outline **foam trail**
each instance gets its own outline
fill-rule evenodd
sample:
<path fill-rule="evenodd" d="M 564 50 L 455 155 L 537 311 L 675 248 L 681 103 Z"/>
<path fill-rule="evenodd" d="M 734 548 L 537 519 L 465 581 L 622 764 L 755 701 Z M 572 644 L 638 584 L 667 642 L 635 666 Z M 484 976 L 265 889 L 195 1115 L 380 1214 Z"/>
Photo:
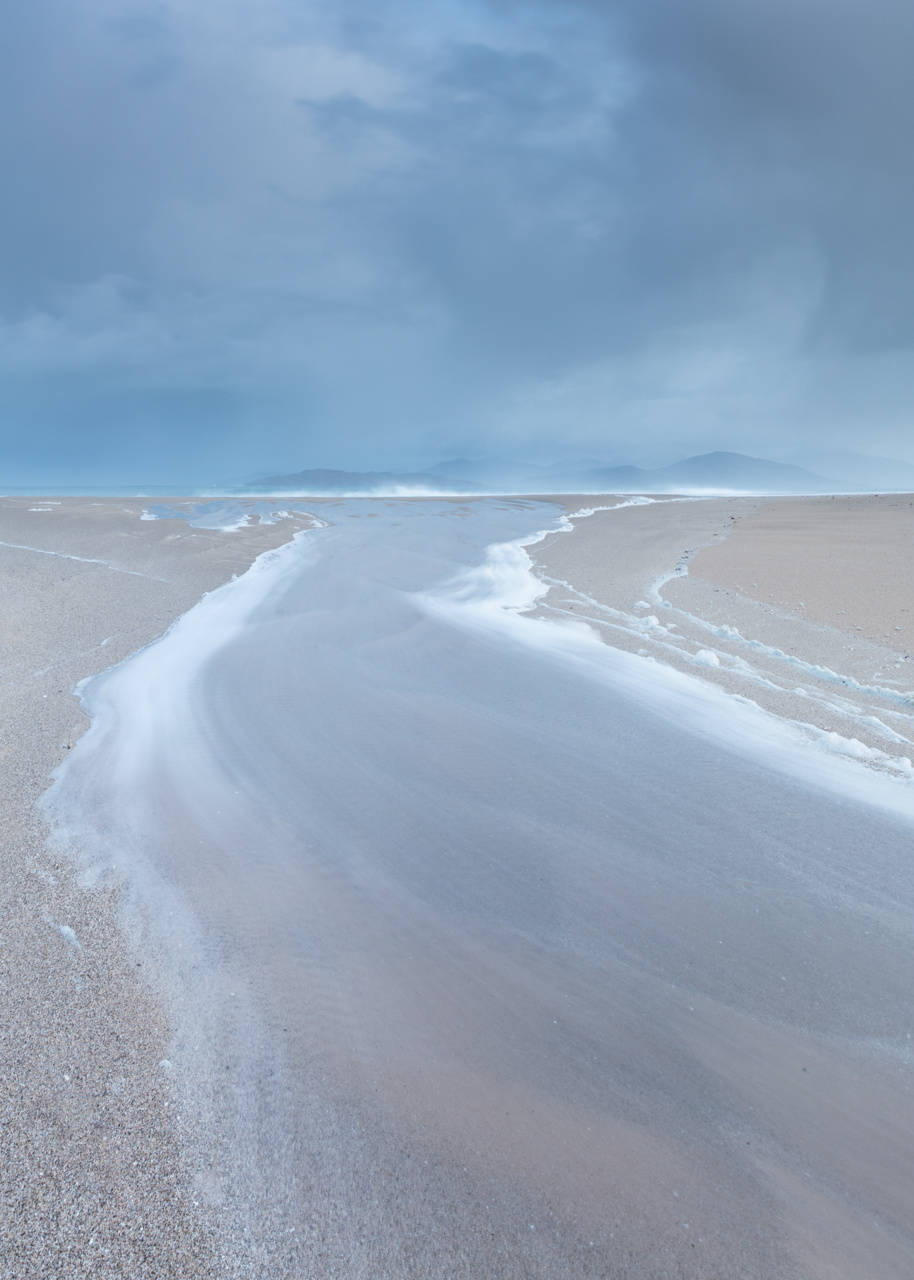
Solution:
<path fill-rule="evenodd" d="M 278 520 L 294 518 L 292 511 L 262 500 L 252 501 L 238 498 L 185 503 L 178 506 L 160 503 L 143 509 L 140 519 L 147 521 L 170 519 L 182 520 L 194 528 L 231 532 L 235 532 L 256 522 L 263 524 L 275 524 Z"/>
<path fill-rule="evenodd" d="M 911 1255 L 914 1192 L 906 1175 L 914 1123 L 910 1083 L 899 1072 L 914 980 L 911 824 L 759 765 L 790 740 L 697 683 L 603 647 L 590 628 L 529 617 L 543 590 L 527 553 L 554 512 L 499 500 L 459 510 L 454 503 L 334 504 L 331 524 L 205 599 L 160 642 L 82 689 L 94 726 L 69 755 L 47 807 L 83 854 L 120 865 L 131 935 L 169 1001 L 169 1083 L 198 1144 L 201 1195 L 233 1249 L 238 1274 L 330 1276 L 606 1277 L 628 1256 L 658 1276 L 677 1264 L 687 1238 L 690 1275 L 726 1275 L 734 1257 L 753 1260 L 746 1280 L 801 1274 L 811 1223 L 784 1217 L 793 1200 L 770 1194 L 801 1165 L 813 1204 L 826 1204 L 824 1248 L 838 1224 L 859 1231 L 869 1257 L 893 1239 Z M 771 738 L 741 754 L 720 747 L 722 721 Z M 885 1182 L 873 1185 L 872 1170 L 887 1159 Z"/>
<path fill-rule="evenodd" d="M 245 573 L 204 596 L 195 607 L 176 621 L 163 636 L 115 668 L 81 683 L 77 688 L 94 721 L 84 738 L 86 752 L 96 749 L 96 736 L 118 732 L 119 748 L 114 763 L 117 782 L 127 791 L 159 744 L 174 733 L 184 711 L 190 686 L 215 653 L 240 634 L 252 612 L 297 571 L 303 552 L 302 541 L 311 530 L 300 530 L 284 545 L 261 554 Z M 75 757 L 70 755 L 56 775 L 65 789 L 68 766 Z"/>
<path fill-rule="evenodd" d="M 423 606 L 455 624 L 499 633 L 513 641 L 549 652 L 590 678 L 622 690 L 651 710 L 765 764 L 807 782 L 914 819 L 914 767 L 907 757 L 894 757 L 832 732 L 815 732 L 811 751 L 808 727 L 777 718 L 754 703 L 659 662 L 647 655 L 631 653 L 605 644 L 590 623 L 568 617 L 557 620 L 526 616 L 549 590 L 549 584 L 538 577 L 527 549 L 557 529 L 489 547 L 483 564 L 459 574 L 436 590 L 420 594 Z M 562 518 L 558 532 L 573 527 L 571 521 L 593 513 L 587 509 Z M 890 767 L 897 777 L 859 768 L 861 762 Z M 638 620 L 643 627 L 660 626 L 658 619 L 652 616 Z"/>
<path fill-rule="evenodd" d="M 441 590 L 441 599 L 449 598 L 471 605 L 487 606 L 495 602 L 495 608 L 521 612 L 531 609 L 549 590 L 549 585 L 533 572 L 533 563 L 526 549 L 557 533 L 574 531 L 574 519 L 589 517 L 597 512 L 651 504 L 658 499 L 640 496 L 620 502 L 600 506 L 583 508 L 572 513 L 560 515 L 556 525 L 508 542 L 493 544 L 487 548 L 485 561 L 477 567 L 464 571 L 447 583 Z"/>

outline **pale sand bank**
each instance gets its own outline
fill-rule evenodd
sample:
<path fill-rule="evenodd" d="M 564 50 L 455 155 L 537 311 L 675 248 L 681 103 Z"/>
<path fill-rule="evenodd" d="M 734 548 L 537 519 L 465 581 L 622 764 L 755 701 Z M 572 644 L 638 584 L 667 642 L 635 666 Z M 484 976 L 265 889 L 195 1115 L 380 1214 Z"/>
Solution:
<path fill-rule="evenodd" d="M 531 552 L 551 590 L 540 607 L 545 613 L 581 617 L 594 624 L 609 643 L 649 655 L 750 698 L 772 712 L 805 725 L 812 739 L 892 771 L 907 774 L 914 746 L 914 502 L 907 495 L 853 497 L 766 498 L 719 498 L 697 501 L 663 501 L 606 511 L 575 521 L 575 533 L 553 535 Z M 565 499 L 567 511 L 579 510 L 580 500 Z"/>
<path fill-rule="evenodd" d="M 700 550 L 689 565 L 689 577 L 732 590 L 799 619 L 818 622 L 864 638 L 908 657 L 914 654 L 914 497 L 907 494 L 786 499 L 761 503 L 757 512 L 739 517 L 725 539 Z"/>
<path fill-rule="evenodd" d="M 159 635 L 206 592 L 246 569 L 259 553 L 287 541 L 307 517 L 225 533 L 191 528 L 181 520 L 141 521 L 141 501 L 0 499 L 0 795 L 0 904 L 0 1080 L 0 1276 L 7 1280 L 30 1278 L 201 1277 L 232 1274 L 213 1223 L 197 1216 L 181 1158 L 182 1120 L 172 1112 L 167 1084 L 168 1027 L 143 984 L 142 966 L 118 933 L 115 893 L 83 890 L 71 866 L 46 851 L 44 829 L 34 807 L 52 771 L 87 724 L 72 694 L 78 680 L 116 663 Z"/>

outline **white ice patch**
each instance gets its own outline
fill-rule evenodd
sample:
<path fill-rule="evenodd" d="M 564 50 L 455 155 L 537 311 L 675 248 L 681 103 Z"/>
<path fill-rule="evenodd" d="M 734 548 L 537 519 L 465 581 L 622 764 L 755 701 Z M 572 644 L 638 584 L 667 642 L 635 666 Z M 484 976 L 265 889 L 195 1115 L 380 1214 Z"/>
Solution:
<path fill-rule="evenodd" d="M 701 649 L 696 652 L 693 660 L 698 665 L 712 668 L 720 667 L 720 660 L 717 654 L 710 650 L 706 649 Z"/>

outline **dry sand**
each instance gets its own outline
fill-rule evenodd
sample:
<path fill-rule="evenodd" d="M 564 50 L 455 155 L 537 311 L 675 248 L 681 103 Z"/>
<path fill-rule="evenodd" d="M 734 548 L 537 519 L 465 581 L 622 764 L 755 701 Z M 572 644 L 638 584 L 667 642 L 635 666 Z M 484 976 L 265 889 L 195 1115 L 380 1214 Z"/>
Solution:
<path fill-rule="evenodd" d="M 0 687 L 0 852 L 0 1081 L 0 1274 L 5 1280 L 199 1277 L 232 1275 L 221 1233 L 196 1213 L 181 1157 L 183 1123 L 171 1103 L 165 1066 L 169 1029 L 144 984 L 142 967 L 120 937 L 115 890 L 87 892 L 70 865 L 49 853 L 35 804 L 55 768 L 87 723 L 72 693 L 79 679 L 114 664 L 156 637 L 206 592 L 244 570 L 259 553 L 288 540 L 307 516 L 225 533 L 191 528 L 180 520 L 141 521 L 142 502 L 70 498 L 53 505 L 44 500 L 0 498 L 0 562 L 2 683 Z"/>
<path fill-rule="evenodd" d="M 914 495 L 873 495 L 867 496 L 782 499 L 761 504 L 758 511 L 734 521 L 726 539 L 700 550 L 689 565 L 689 578 L 739 593 L 799 620 L 816 622 L 863 637 L 906 657 L 914 654 Z"/>
<path fill-rule="evenodd" d="M 711 681 L 805 727 L 809 738 L 886 770 L 908 776 L 914 749 L 914 501 L 905 495 L 753 499 L 745 497 L 665 501 L 601 512 L 575 522 L 575 533 L 553 535 L 531 552 L 551 587 L 540 612 L 585 618 L 612 644 L 648 655 Z M 566 510 L 580 509 L 581 499 L 567 498 Z M 587 498 L 588 505 L 623 501 Z"/>

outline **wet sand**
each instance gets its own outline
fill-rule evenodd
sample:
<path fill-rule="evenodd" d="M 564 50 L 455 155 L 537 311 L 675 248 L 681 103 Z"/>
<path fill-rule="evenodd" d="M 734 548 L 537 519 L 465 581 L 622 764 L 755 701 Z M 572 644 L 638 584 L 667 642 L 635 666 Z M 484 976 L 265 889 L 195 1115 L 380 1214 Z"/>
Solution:
<path fill-rule="evenodd" d="M 663 502 L 606 511 L 575 521 L 575 533 L 553 535 L 531 552 L 551 590 L 541 605 L 543 615 L 585 618 L 614 646 L 651 656 L 749 699 L 777 715 L 805 726 L 810 741 L 907 777 L 914 754 L 914 505 L 908 496 L 737 498 Z M 567 498 L 566 510 L 578 510 L 581 500 Z"/>
<path fill-rule="evenodd" d="M 176 689 L 174 647 L 130 667 L 149 697 L 137 738 L 135 686 L 108 675 L 89 688 L 103 732 L 67 753 L 85 723 L 69 692 L 79 678 L 136 649 L 258 551 L 288 538 L 294 524 L 208 534 L 84 500 L 48 514 L 3 501 L 1 537 L 34 549 L 0 548 L 11 655 L 3 761 L 20 806 L 3 820 L 8 934 L 4 979 L 3 1276 L 479 1277 L 753 1278 L 771 1280 L 908 1280 L 914 1258 L 914 1118 L 910 1089 L 913 892 L 910 821 L 808 783 L 690 727 L 691 685 L 653 696 L 653 668 L 593 642 L 528 641 L 537 620 L 465 608 L 471 589 L 436 596 L 443 578 L 481 562 L 487 544 L 548 524 L 553 514 L 516 503 L 328 503 L 329 527 L 308 536 L 294 574 Z M 717 580 L 668 577 L 706 546 L 712 556 L 769 504 L 755 499 L 641 506 L 598 514 L 530 549 L 555 583 L 537 610 L 543 619 L 585 618 L 615 643 L 739 689 L 767 689 L 781 659 L 746 645 L 669 596 L 679 587 L 733 592 Z M 79 886 L 66 859 L 48 854 L 31 806 L 62 756 L 68 759 L 53 802 L 84 869 L 115 868 L 92 893 Z M 745 597 L 785 643 L 826 634 L 818 619 L 785 633 L 783 614 Z M 865 692 L 842 689 L 848 723 L 862 721 Z"/>
<path fill-rule="evenodd" d="M 914 1255 L 910 1043 L 914 898 L 910 819 L 788 773 L 789 743 L 727 745 L 728 719 L 750 713 L 723 696 L 708 702 L 723 736 L 695 731 L 692 713 L 707 695 L 580 632 L 548 627 L 498 607 L 527 590 L 519 557 L 504 552 L 479 572 L 486 547 L 547 524 L 549 512 L 497 500 L 490 503 L 336 503 L 292 573 L 195 672 L 190 697 L 173 680 L 187 654 L 181 637 L 88 689 L 99 732 L 82 739 L 55 791 L 55 811 L 85 856 L 147 866 L 134 901 L 158 985 L 172 992 L 174 1096 L 207 1123 L 194 1149 L 199 1196 L 221 1223 L 239 1214 L 238 1273 L 260 1276 L 645 1277 L 907 1280 Z M 659 574 L 688 521 L 687 551 L 712 538 L 733 512 L 724 504 L 658 505 L 606 514 L 639 523 Z M 136 688 L 152 691 L 138 734 Z M 574 545 L 577 532 L 543 546 Z"/>
<path fill-rule="evenodd" d="M 72 693 L 78 681 L 125 658 L 159 635 L 207 591 L 246 569 L 258 553 L 287 540 L 304 521 L 292 520 L 225 533 L 193 529 L 179 520 L 143 521 L 141 501 L 2 498 L 0 502 L 0 652 L 3 658 L 0 691 L 0 919 L 0 1275 L 6 1280 L 225 1276 L 224 1244 L 211 1221 L 198 1214 L 182 1163 L 183 1122 L 176 1112 L 164 1067 L 172 1030 L 144 981 L 142 961 L 125 942 L 118 923 L 118 885 L 83 889 L 69 860 L 49 852 L 35 803 L 88 722 Z"/>

